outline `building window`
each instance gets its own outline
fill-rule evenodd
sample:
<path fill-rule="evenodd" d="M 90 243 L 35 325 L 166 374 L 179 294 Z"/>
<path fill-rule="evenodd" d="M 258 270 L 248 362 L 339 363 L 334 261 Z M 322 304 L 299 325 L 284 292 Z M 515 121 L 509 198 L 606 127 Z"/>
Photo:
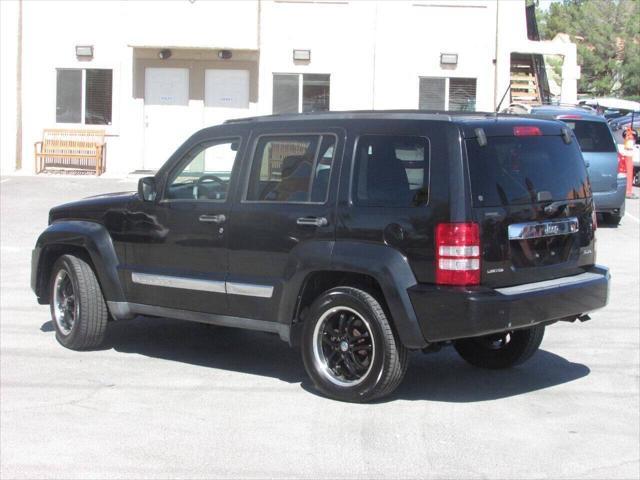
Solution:
<path fill-rule="evenodd" d="M 56 123 L 73 123 L 91 125 L 112 125 L 112 69 L 58 69 L 57 74 Z"/>
<path fill-rule="evenodd" d="M 324 74 L 274 74 L 273 81 L 273 113 L 294 113 L 307 112 L 328 111 L 330 106 L 330 75 Z"/>
<path fill-rule="evenodd" d="M 476 107 L 476 84 L 477 80 L 474 78 L 451 78 L 421 77 L 419 87 L 419 108 L 427 110 L 470 111 L 475 111 Z"/>

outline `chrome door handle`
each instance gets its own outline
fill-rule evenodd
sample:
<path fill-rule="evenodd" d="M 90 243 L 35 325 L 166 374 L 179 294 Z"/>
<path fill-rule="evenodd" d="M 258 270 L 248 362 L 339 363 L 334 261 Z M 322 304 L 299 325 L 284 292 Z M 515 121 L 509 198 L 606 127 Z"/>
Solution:
<path fill-rule="evenodd" d="M 200 222 L 221 224 L 225 222 L 227 217 L 223 214 L 215 215 L 210 215 L 204 214 L 199 217 Z"/>
<path fill-rule="evenodd" d="M 320 227 L 328 225 L 328 220 L 324 217 L 299 217 L 296 222 L 298 225 L 307 226 L 315 226 Z"/>

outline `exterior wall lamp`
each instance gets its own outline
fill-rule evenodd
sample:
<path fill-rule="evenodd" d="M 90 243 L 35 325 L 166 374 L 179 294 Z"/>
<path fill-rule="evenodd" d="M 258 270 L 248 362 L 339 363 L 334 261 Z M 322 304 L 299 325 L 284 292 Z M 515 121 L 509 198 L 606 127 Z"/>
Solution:
<path fill-rule="evenodd" d="M 76 57 L 80 60 L 90 60 L 92 59 L 94 55 L 93 50 L 93 46 L 92 45 L 86 46 L 82 46 L 78 45 L 76 46 L 75 47 L 75 51 Z"/>
<path fill-rule="evenodd" d="M 446 53 L 441 53 L 440 57 L 440 61 L 441 65 L 457 65 L 458 61 L 458 54 Z"/>
<path fill-rule="evenodd" d="M 311 55 L 311 51 L 309 50 L 294 49 L 293 52 L 293 59 L 294 61 L 305 62 L 310 62 Z"/>

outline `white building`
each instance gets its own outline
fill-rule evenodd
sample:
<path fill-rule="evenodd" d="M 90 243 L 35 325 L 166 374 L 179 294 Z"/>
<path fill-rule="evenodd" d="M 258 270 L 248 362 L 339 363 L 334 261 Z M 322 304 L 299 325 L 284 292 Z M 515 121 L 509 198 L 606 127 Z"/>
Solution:
<path fill-rule="evenodd" d="M 34 171 L 33 145 L 47 128 L 98 128 L 107 131 L 107 173 L 118 174 L 158 168 L 179 144 L 197 129 L 235 117 L 293 111 L 369 109 L 460 109 L 493 111 L 510 85 L 517 58 L 533 54 L 558 54 L 564 56 L 562 102 L 576 102 L 576 51 L 574 43 L 529 41 L 524 0 L 422 0 L 402 1 L 278 0 L 227 1 L 178 0 L 170 2 L 118 1 L 22 1 L 22 133 L 21 137 L 22 171 Z M 1 59 L 1 162 L 2 174 L 16 170 L 16 132 L 19 1 L 0 1 Z M 507 94 L 503 107 L 511 100 Z"/>

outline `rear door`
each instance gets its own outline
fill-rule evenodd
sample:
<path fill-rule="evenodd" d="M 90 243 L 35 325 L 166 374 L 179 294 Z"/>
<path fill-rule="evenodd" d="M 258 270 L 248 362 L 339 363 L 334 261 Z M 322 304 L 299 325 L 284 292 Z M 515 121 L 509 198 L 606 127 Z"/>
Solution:
<path fill-rule="evenodd" d="M 298 122 L 285 128 L 264 126 L 253 131 L 248 161 L 244 163 L 243 188 L 238 202 L 234 203 L 232 219 L 229 226 L 229 272 L 226 280 L 230 315 L 258 320 L 273 321 L 277 319 L 278 309 L 285 282 L 301 257 L 296 257 L 296 252 L 306 252 L 304 258 L 308 261 L 310 252 L 329 255 L 330 244 L 334 239 L 336 222 L 333 204 L 337 187 L 338 170 L 343 148 L 344 132 L 339 128 L 315 127 Z"/>
<path fill-rule="evenodd" d="M 528 283 L 581 273 L 584 267 L 594 263 L 594 254 L 592 216 L 593 207 L 589 182 L 583 159 L 575 138 L 568 145 L 561 135 L 540 135 L 540 130 L 529 127 L 522 129 L 525 134 L 492 136 L 488 132 L 485 146 L 476 138 L 468 138 L 465 142 L 470 182 L 473 215 L 481 227 L 482 274 L 481 284 L 496 287 Z"/>
<path fill-rule="evenodd" d="M 459 131 L 444 122 L 395 119 L 361 121 L 351 127 L 347 149 L 348 155 L 343 173 L 338 205 L 337 240 L 351 241 L 384 245 L 399 251 L 406 257 L 418 282 L 427 283 L 434 282 L 434 233 L 436 224 L 447 220 L 449 213 L 448 167 L 453 157 L 449 149 L 459 141 Z M 350 170 L 346 169 L 347 161 L 351 161 Z"/>
<path fill-rule="evenodd" d="M 596 121 L 567 119 L 562 121 L 573 130 L 587 165 L 591 186 L 594 192 L 602 192 L 615 191 L 617 187 L 617 149 L 611 132 L 608 125 L 604 122 Z"/>

